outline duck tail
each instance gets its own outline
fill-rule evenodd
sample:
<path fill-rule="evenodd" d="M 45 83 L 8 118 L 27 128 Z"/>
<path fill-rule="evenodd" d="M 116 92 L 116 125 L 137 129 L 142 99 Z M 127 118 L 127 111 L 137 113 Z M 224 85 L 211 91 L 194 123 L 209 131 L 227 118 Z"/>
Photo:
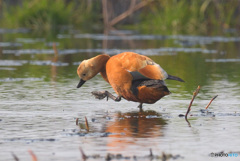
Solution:
<path fill-rule="evenodd" d="M 186 82 L 185 81 L 178 77 L 174 76 L 168 74 L 168 75 L 167 79 L 174 80 L 182 82 Z"/>

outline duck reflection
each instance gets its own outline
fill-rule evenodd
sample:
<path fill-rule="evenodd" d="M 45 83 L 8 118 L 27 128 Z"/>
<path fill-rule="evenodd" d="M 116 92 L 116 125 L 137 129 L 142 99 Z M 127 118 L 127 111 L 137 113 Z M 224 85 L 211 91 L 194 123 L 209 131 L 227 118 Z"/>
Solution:
<path fill-rule="evenodd" d="M 108 147 L 111 152 L 125 150 L 129 148 L 129 145 L 133 146 L 137 144 L 138 145 L 140 145 L 144 147 L 148 147 L 149 145 L 148 138 L 159 140 L 157 138 L 163 136 L 163 127 L 167 124 L 166 122 L 158 112 L 150 110 L 147 111 L 134 112 L 122 113 L 120 112 L 115 115 L 115 120 L 114 122 L 110 122 L 106 125 L 105 132 L 109 132 L 113 134 L 114 135 L 109 135 L 109 138 L 107 144 Z"/>
<path fill-rule="evenodd" d="M 109 122 L 106 127 L 105 131 L 116 134 L 117 135 L 110 135 L 113 137 L 132 137 L 137 138 L 141 137 L 143 138 L 161 136 L 163 135 L 162 129 L 166 123 L 166 121 L 160 116 L 162 115 L 157 112 L 152 110 L 147 110 L 149 111 L 145 111 L 122 113 L 120 112 L 116 114 L 115 118 L 116 118 L 114 122 Z"/>

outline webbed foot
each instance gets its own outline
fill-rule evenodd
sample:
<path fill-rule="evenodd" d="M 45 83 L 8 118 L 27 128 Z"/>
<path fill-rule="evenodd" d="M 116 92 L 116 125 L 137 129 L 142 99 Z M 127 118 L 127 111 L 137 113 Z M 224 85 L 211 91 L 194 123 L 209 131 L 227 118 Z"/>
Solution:
<path fill-rule="evenodd" d="M 110 98 L 115 101 L 117 102 L 121 101 L 121 96 L 118 96 L 116 97 L 109 92 L 107 91 L 92 91 L 94 92 L 90 92 L 96 97 L 94 98 L 101 99 L 105 99 L 103 98 L 107 97 L 107 102 L 109 97 Z"/>

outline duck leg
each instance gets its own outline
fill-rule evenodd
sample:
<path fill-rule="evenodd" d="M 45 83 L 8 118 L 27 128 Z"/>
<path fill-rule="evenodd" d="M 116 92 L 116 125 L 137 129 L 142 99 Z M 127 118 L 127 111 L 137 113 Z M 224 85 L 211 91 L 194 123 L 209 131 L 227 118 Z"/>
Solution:
<path fill-rule="evenodd" d="M 109 97 L 110 98 L 115 101 L 117 102 L 121 101 L 121 96 L 118 96 L 116 97 L 109 92 L 107 91 L 92 91 L 94 92 L 90 92 L 96 97 L 94 98 L 101 99 L 105 99 L 103 98 L 107 97 L 107 102 Z"/>
<path fill-rule="evenodd" d="M 144 103 L 140 103 L 138 107 L 141 111 L 142 108 L 142 104 Z"/>

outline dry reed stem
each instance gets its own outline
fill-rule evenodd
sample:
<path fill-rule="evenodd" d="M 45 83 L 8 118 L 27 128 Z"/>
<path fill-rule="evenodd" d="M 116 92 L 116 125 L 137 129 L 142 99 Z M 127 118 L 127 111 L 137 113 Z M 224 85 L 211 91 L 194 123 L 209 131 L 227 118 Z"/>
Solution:
<path fill-rule="evenodd" d="M 12 155 L 15 161 L 19 161 L 19 159 L 12 151 Z"/>
<path fill-rule="evenodd" d="M 213 97 L 205 108 L 205 109 L 209 109 L 208 108 L 214 99 L 217 98 L 218 95 L 217 95 Z"/>
<path fill-rule="evenodd" d="M 89 128 L 88 121 L 85 115 L 85 123 L 87 132 L 89 132 Z"/>
<path fill-rule="evenodd" d="M 190 112 L 192 104 L 195 98 L 199 92 L 200 88 L 200 86 L 198 86 L 196 90 L 193 92 L 193 96 L 188 108 L 188 109 L 185 115 L 185 119 L 187 119 L 188 113 Z"/>
<path fill-rule="evenodd" d="M 134 6 L 131 5 L 131 6 L 128 10 L 116 17 L 110 21 L 109 25 L 112 26 L 113 26 L 122 20 L 129 16 L 134 12 L 137 10 L 138 10 L 143 7 L 150 3 L 150 2 L 154 0 L 148 0 L 150 1 L 144 0 L 146 1 L 142 1 L 137 4 L 134 4 Z"/>
<path fill-rule="evenodd" d="M 87 157 L 81 147 L 79 147 L 80 152 L 82 156 L 82 158 L 84 161 L 88 158 Z"/>
<path fill-rule="evenodd" d="M 32 158 L 32 161 L 37 161 L 37 157 L 36 156 L 33 152 L 32 150 L 28 150 L 28 151 Z"/>
<path fill-rule="evenodd" d="M 76 118 L 76 125 L 78 125 L 79 118 Z"/>

